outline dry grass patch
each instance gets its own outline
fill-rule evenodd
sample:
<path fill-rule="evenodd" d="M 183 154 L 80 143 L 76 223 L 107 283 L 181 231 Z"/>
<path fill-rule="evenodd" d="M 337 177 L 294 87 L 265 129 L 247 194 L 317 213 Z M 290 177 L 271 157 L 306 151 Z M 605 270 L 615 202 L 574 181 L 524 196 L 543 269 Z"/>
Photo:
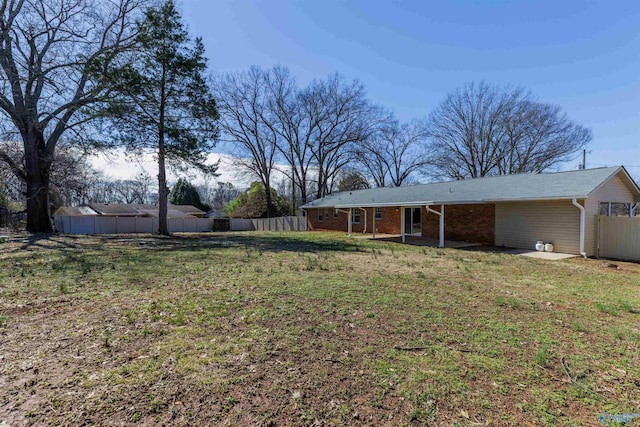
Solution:
<path fill-rule="evenodd" d="M 202 425 L 596 425 L 599 413 L 640 413 L 640 313 L 640 269 L 637 264 L 619 263 L 621 270 L 604 269 L 599 261 L 578 259 L 550 262 L 493 253 L 419 247 L 375 241 L 351 240 L 334 233 L 231 233 L 176 236 L 172 238 L 129 236 L 15 238 L 0 245 L 0 419 L 10 424 L 147 424 Z"/>

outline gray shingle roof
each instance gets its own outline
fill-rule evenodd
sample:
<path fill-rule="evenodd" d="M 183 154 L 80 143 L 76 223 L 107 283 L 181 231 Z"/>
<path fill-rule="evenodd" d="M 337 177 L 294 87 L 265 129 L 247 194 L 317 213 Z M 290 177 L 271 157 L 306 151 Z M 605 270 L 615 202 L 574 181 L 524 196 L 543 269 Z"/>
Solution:
<path fill-rule="evenodd" d="M 347 192 L 335 193 L 306 204 L 301 208 L 332 207 L 365 207 L 378 206 L 479 203 L 505 201 L 586 198 L 602 184 L 614 175 L 622 171 L 628 179 L 628 175 L 622 166 L 540 174 L 521 174 L 480 178 L 393 188 L 379 188 Z M 639 197 L 640 190 L 633 184 Z"/>
<path fill-rule="evenodd" d="M 158 207 L 152 204 L 117 204 L 93 203 L 88 206 L 68 207 L 60 207 L 54 214 L 54 216 L 76 216 L 91 215 L 131 217 L 143 217 L 147 216 L 154 217 L 158 217 Z M 206 213 L 192 205 L 176 205 L 168 204 L 168 218 L 193 218 L 199 215 L 202 216 Z"/>

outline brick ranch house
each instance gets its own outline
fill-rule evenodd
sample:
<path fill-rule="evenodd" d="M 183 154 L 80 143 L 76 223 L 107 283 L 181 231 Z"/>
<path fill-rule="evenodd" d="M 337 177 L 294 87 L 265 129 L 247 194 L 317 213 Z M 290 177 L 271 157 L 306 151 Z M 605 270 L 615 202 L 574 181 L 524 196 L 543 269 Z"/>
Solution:
<path fill-rule="evenodd" d="M 640 201 L 640 189 L 623 166 L 552 173 L 508 175 L 394 188 L 378 188 L 332 194 L 301 206 L 307 216 L 308 230 L 336 230 L 351 233 L 380 233 L 401 235 L 404 243 L 406 236 L 417 236 L 438 239 L 442 248 L 445 239 L 516 248 L 533 249 L 537 241 L 552 242 L 558 252 L 594 257 L 596 251 L 597 215 L 633 215 Z"/>

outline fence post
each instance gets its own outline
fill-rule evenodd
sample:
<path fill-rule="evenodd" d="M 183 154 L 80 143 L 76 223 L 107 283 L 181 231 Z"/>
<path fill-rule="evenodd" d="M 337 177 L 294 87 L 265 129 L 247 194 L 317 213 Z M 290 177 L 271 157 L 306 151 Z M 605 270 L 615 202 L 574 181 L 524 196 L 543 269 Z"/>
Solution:
<path fill-rule="evenodd" d="M 601 229 L 601 217 L 599 214 L 597 217 L 597 228 L 596 237 L 597 235 L 596 244 L 596 259 L 600 258 L 599 254 L 600 252 L 600 245 L 601 235 L 600 237 Z"/>

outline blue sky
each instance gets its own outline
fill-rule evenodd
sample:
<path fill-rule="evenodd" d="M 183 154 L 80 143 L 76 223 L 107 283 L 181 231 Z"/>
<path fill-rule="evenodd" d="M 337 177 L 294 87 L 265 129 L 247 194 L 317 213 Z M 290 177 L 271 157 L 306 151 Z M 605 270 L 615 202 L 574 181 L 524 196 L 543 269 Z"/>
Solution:
<path fill-rule="evenodd" d="M 571 118 L 592 129 L 594 136 L 587 159 L 587 167 L 624 164 L 634 176 L 640 177 L 640 1 L 425 1 L 254 0 L 182 0 L 179 4 L 192 35 L 203 37 L 212 72 L 242 71 L 254 64 L 266 68 L 278 64 L 287 66 L 301 85 L 334 72 L 364 82 L 371 100 L 392 109 L 401 120 L 425 116 L 450 92 L 468 82 L 481 80 L 500 85 L 520 85 L 531 90 L 541 101 L 559 105 Z M 571 170 L 578 164 L 577 160 L 562 167 Z"/>

